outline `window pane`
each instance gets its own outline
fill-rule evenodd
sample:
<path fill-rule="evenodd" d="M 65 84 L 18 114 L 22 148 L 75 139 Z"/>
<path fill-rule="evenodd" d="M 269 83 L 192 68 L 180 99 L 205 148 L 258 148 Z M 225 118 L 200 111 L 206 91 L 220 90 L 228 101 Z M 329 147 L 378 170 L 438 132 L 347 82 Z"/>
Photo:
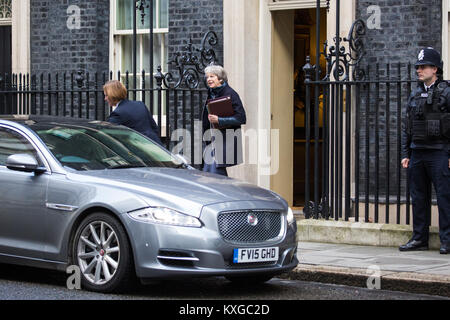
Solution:
<path fill-rule="evenodd" d="M 146 105 L 150 112 L 151 112 L 150 105 L 150 91 L 145 91 L 144 96 L 143 94 L 142 100 Z M 149 76 L 145 76 L 145 81 L 147 90 L 149 88 L 150 78 Z"/>
<path fill-rule="evenodd" d="M 127 71 L 132 72 L 133 68 L 133 39 L 131 35 L 126 35 L 128 36 L 121 36 L 121 54 L 122 58 L 120 70 L 123 74 Z M 137 48 L 137 61 L 139 61 L 140 54 L 138 49 Z M 137 37 L 137 42 L 138 40 L 137 47 L 138 48 L 139 48 L 139 37 Z"/>
<path fill-rule="evenodd" d="M 168 28 L 168 1 L 170 0 L 160 0 L 160 28 Z"/>
<path fill-rule="evenodd" d="M 157 28 L 158 27 L 156 23 L 157 12 L 156 9 L 156 2 L 159 0 L 154 0 L 153 3 L 153 28 Z"/>
<path fill-rule="evenodd" d="M 120 81 L 126 86 L 127 90 L 127 99 L 129 99 L 134 100 L 133 91 L 135 90 L 134 83 L 134 77 L 130 74 L 128 78 L 128 80 L 125 74 L 121 74 Z M 142 77 L 141 75 L 137 75 L 136 80 L 136 100 L 143 101 L 142 89 L 143 85 L 142 81 Z M 144 85 L 148 86 L 148 82 Z"/>
<path fill-rule="evenodd" d="M 144 19 L 144 24 L 142 24 L 142 13 L 139 9 L 137 12 L 137 28 L 140 29 L 148 29 L 149 27 L 149 18 L 150 12 L 149 8 L 146 7 L 144 11 L 145 14 Z M 159 0 L 153 0 L 153 28 L 156 28 L 156 2 Z M 146 4 L 148 5 L 148 0 L 147 0 Z"/>
<path fill-rule="evenodd" d="M 158 94 L 158 90 L 154 90 L 153 93 L 153 114 L 155 122 L 158 123 L 158 117 L 157 119 L 158 112 L 158 108 L 160 105 L 162 116 L 164 117 L 165 116 L 166 112 L 166 98 L 167 92 L 162 90 L 161 95 L 161 102 L 159 102 Z M 150 107 L 151 95 L 150 91 L 146 91 L 144 96 L 142 96 L 142 101 L 146 104 L 147 108 L 151 111 Z M 146 88 L 148 88 L 149 80 L 150 82 L 150 78 L 151 77 L 147 76 L 145 78 Z M 165 121 L 164 118 L 161 119 L 164 128 Z M 164 133 L 165 128 L 163 131 L 163 135 L 164 135 Z M 155 86 L 156 88 L 156 83 Z"/>
<path fill-rule="evenodd" d="M 133 14 L 132 10 L 134 1 L 126 0 L 117 0 L 116 3 L 117 19 L 116 24 L 116 28 L 119 30 L 133 29 L 132 23 L 133 21 Z"/>
<path fill-rule="evenodd" d="M 167 45 L 166 47 L 167 41 L 167 34 L 153 34 L 153 62 L 154 66 L 152 74 L 156 72 L 158 66 L 161 66 L 163 70 L 167 70 Z M 149 54 L 150 50 L 149 51 L 150 45 L 149 41 L 150 37 L 148 33 L 144 37 L 144 50 L 143 65 L 146 72 L 149 72 L 150 58 Z"/>
<path fill-rule="evenodd" d="M 116 26 L 117 30 L 133 30 L 133 8 L 134 0 L 117 0 L 116 4 L 117 17 Z M 144 24 L 142 24 L 142 12 L 136 8 L 136 12 L 137 28 L 140 29 L 149 29 L 149 8 L 145 8 L 144 11 L 145 14 L 144 19 Z M 157 0 L 153 0 L 154 14 L 153 21 L 154 27 L 156 22 L 156 12 L 155 14 L 156 2 Z M 141 3 L 139 2 L 136 4 L 138 5 Z"/>
<path fill-rule="evenodd" d="M 167 70 L 168 53 L 167 46 L 168 34 L 153 34 L 153 55 L 154 53 L 153 62 L 154 63 L 153 74 L 157 71 L 158 66 L 162 67 L 163 71 Z M 150 54 L 149 56 L 150 48 L 150 34 L 144 34 L 142 35 L 137 35 L 136 55 L 137 63 L 137 71 L 140 75 L 144 69 L 146 73 L 150 73 L 149 67 L 150 63 Z M 124 75 L 127 70 L 131 74 L 133 71 L 133 35 L 122 35 L 120 36 L 121 49 L 120 47 L 121 55 L 120 72 Z M 141 60 L 141 51 L 143 55 Z"/>
<path fill-rule="evenodd" d="M 137 10 L 137 28 L 140 29 L 148 29 L 149 27 L 149 17 L 150 11 L 149 13 L 149 8 L 145 8 L 144 11 L 145 14 L 144 19 L 144 24 L 142 24 L 142 12 L 139 10 Z M 155 19 L 154 20 L 155 22 Z"/>
<path fill-rule="evenodd" d="M 17 133 L 11 130 L 7 129 L 0 129 L 0 165 L 6 165 L 6 160 L 10 155 L 17 154 L 29 154 L 35 157 L 41 167 L 43 165 L 36 151 L 32 145 L 23 137 Z"/>

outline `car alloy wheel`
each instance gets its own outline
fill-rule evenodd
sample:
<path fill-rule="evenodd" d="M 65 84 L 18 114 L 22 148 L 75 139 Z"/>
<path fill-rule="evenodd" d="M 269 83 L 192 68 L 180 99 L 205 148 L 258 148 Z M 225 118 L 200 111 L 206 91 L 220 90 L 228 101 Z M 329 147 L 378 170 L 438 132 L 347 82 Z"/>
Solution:
<path fill-rule="evenodd" d="M 119 264 L 120 256 L 120 244 L 116 234 L 110 225 L 103 221 L 94 221 L 85 227 L 80 236 L 78 242 L 77 251 L 78 263 L 82 272 L 88 281 L 96 285 L 104 284 L 110 281 L 116 273 Z"/>
<path fill-rule="evenodd" d="M 80 269 L 82 276 L 82 283 L 84 287 L 90 290 L 102 292 L 109 292 L 118 290 L 123 288 L 133 275 L 131 250 L 127 236 L 123 227 L 115 218 L 103 213 L 96 213 L 85 218 L 78 228 L 75 236 L 73 248 L 73 254 L 74 260 Z"/>

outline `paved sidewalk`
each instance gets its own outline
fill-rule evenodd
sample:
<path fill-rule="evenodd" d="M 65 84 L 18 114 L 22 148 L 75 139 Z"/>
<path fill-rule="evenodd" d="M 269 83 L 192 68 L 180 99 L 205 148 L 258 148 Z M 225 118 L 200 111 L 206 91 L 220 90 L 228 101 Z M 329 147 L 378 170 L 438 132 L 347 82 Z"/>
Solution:
<path fill-rule="evenodd" d="M 306 242 L 299 242 L 298 251 L 299 265 L 288 276 L 295 279 L 350 285 L 362 287 L 369 287 L 377 289 L 423 293 L 445 296 L 450 297 L 450 255 L 441 255 L 438 250 L 407 252 L 401 252 L 395 247 L 360 246 L 356 245 L 335 244 Z"/>

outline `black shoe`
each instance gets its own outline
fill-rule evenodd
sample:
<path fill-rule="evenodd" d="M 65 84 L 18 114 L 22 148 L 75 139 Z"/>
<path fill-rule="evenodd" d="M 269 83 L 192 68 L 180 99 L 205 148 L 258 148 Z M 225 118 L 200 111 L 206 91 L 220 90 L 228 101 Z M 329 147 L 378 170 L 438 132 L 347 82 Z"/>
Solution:
<path fill-rule="evenodd" d="M 441 244 L 440 250 L 440 254 L 446 254 L 450 253 L 450 244 Z"/>
<path fill-rule="evenodd" d="M 409 241 L 409 242 L 404 245 L 400 246 L 399 249 L 401 251 L 417 251 L 428 250 L 428 244 L 427 242 L 412 240 Z"/>

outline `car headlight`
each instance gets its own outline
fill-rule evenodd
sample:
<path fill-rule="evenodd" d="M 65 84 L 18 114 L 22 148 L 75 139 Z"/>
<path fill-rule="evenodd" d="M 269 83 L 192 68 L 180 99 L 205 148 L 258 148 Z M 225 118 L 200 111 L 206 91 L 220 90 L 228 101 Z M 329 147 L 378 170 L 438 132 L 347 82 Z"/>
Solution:
<path fill-rule="evenodd" d="M 151 207 L 147 208 L 129 212 L 128 215 L 133 219 L 142 222 L 163 224 L 180 226 L 191 227 L 201 227 L 201 223 L 200 220 L 194 217 L 183 214 L 172 209 L 161 207 Z"/>
<path fill-rule="evenodd" d="M 293 212 L 291 208 L 289 206 L 287 214 L 287 220 L 288 224 L 291 224 L 295 222 L 295 220 Z"/>

